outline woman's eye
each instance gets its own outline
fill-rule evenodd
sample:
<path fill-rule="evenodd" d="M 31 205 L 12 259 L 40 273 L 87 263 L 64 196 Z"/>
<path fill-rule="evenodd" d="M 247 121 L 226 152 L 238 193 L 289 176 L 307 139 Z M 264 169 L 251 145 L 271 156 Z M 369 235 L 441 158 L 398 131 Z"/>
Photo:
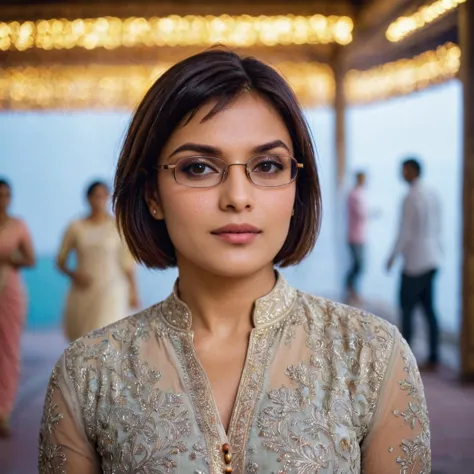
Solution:
<path fill-rule="evenodd" d="M 214 173 L 219 173 L 218 167 L 212 163 L 201 160 L 191 159 L 185 160 L 180 164 L 179 172 L 192 176 L 203 176 Z"/>
<path fill-rule="evenodd" d="M 207 170 L 207 172 L 212 171 L 209 166 L 206 165 L 202 163 L 195 163 L 197 164 L 193 164 L 188 167 L 188 171 L 193 173 L 194 174 L 205 174 Z"/>
<path fill-rule="evenodd" d="M 281 171 L 283 168 L 283 164 L 275 160 L 265 160 L 260 162 L 253 167 L 252 172 L 267 173 L 275 173 Z"/>

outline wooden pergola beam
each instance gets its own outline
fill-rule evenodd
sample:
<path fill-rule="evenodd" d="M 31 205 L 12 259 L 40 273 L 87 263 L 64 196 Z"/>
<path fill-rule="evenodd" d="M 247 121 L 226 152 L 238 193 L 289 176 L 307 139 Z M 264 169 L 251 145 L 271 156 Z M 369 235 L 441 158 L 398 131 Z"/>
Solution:
<path fill-rule="evenodd" d="M 257 2 L 230 0 L 226 2 L 209 0 L 203 2 L 196 0 L 185 0 L 180 2 L 143 0 L 133 3 L 126 0 L 97 2 L 74 1 L 43 4 L 39 1 L 27 1 L 19 0 L 17 5 L 10 1 L 4 2 L 0 0 L 0 18 L 2 22 L 17 21 L 32 21 L 56 18 L 60 19 L 97 18 L 111 16 L 120 18 L 141 17 L 147 18 L 174 15 L 182 16 L 191 15 L 249 15 L 257 17 L 261 15 L 273 16 L 278 15 L 311 16 L 316 14 L 355 17 L 358 10 L 350 0 L 333 1 L 329 0 L 288 2 L 283 0 L 265 0 Z M 122 64 L 152 63 L 157 61 L 172 62 L 205 49 L 205 47 L 180 47 L 132 48 L 121 48 L 114 50 L 107 50 L 99 48 L 90 51 L 80 48 L 69 50 L 36 50 L 0 52 L 0 67 L 28 65 L 69 64 L 87 64 L 91 63 Z M 325 63 L 330 61 L 334 48 L 334 44 L 322 44 L 314 45 L 305 44 L 299 45 L 245 48 L 238 51 L 244 54 L 253 55 L 271 63 L 286 61 L 315 61 Z"/>
<path fill-rule="evenodd" d="M 190 0 L 184 0 L 179 2 L 142 0 L 135 2 L 123 1 L 89 2 L 70 2 L 39 4 L 35 2 L 28 2 L 27 8 L 19 2 L 14 5 L 3 5 L 0 0 L 0 15 L 2 21 L 20 20 L 19 21 L 53 18 L 64 18 L 68 19 L 83 18 L 93 18 L 107 16 L 114 16 L 122 18 L 131 17 L 146 17 L 176 15 L 256 15 L 313 15 L 317 14 L 355 17 L 357 10 L 350 1 L 335 1 L 327 0 L 290 2 L 281 0 L 251 2 L 247 0 L 243 2 L 230 0 L 226 2 L 208 0 L 204 1 Z"/>
<path fill-rule="evenodd" d="M 469 0 L 460 10 L 459 17 L 461 46 L 463 50 L 461 74 L 463 85 L 463 151 L 464 155 L 463 170 L 463 238 L 462 295 L 461 352 L 461 376 L 464 381 L 474 381 L 474 30 L 474 4 Z"/>
<path fill-rule="evenodd" d="M 99 64 L 109 65 L 146 64 L 168 63 L 172 64 L 206 49 L 205 47 L 182 46 L 174 47 L 161 46 L 156 48 L 139 47 L 111 49 L 98 48 L 93 50 L 88 50 L 81 48 L 45 51 L 41 49 L 32 49 L 25 51 L 9 51 L 5 53 L 0 53 L 0 68 L 24 66 L 76 65 Z M 281 45 L 279 46 L 267 47 L 231 48 L 236 52 L 246 56 L 254 56 L 271 64 L 287 61 L 296 62 L 307 62 L 330 63 L 335 45 L 321 45 L 316 48 L 309 45 Z"/>

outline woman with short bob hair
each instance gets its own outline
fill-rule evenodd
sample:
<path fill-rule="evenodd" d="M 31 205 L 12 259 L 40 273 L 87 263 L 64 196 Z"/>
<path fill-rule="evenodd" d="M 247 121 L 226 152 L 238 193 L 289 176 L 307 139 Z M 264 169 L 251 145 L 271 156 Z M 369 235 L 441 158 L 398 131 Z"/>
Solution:
<path fill-rule="evenodd" d="M 40 439 L 39 473 L 88 474 L 102 472 L 171 473 L 344 473 L 389 474 L 430 472 L 429 423 L 421 379 L 412 353 L 394 326 L 368 313 L 293 289 L 275 268 L 298 264 L 313 248 L 321 220 L 321 195 L 312 141 L 300 107 L 285 80 L 272 68 L 253 58 L 242 58 L 229 51 L 211 50 L 179 62 L 155 82 L 136 111 L 123 147 L 116 174 L 114 199 L 117 222 L 135 258 L 150 268 L 178 267 L 179 277 L 169 298 L 145 311 L 72 342 L 55 367 L 47 393 Z"/>

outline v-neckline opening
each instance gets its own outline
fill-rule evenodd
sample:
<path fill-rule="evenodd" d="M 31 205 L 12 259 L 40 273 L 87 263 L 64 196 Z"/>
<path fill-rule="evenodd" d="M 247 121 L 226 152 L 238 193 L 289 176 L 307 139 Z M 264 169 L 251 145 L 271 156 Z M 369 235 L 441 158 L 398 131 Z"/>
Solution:
<path fill-rule="evenodd" d="M 194 342 L 194 331 L 185 332 L 177 330 L 171 331 L 173 343 L 177 352 L 178 360 L 183 371 L 183 380 L 186 392 L 189 397 L 199 430 L 204 439 L 211 474 L 218 474 L 230 467 L 239 472 L 244 472 L 243 468 L 246 457 L 246 444 L 249 437 L 255 414 L 265 382 L 265 374 L 268 367 L 274 332 L 270 326 L 261 328 L 257 327 L 251 330 L 248 346 L 227 429 L 225 429 L 216 401 L 210 380 L 198 356 Z M 231 461 L 227 458 L 226 454 L 231 454 Z M 172 311 L 164 307 L 161 311 Z M 225 451 L 230 448 L 230 453 Z"/>
<path fill-rule="evenodd" d="M 240 375 L 236 393 L 232 406 L 231 413 L 227 429 L 224 425 L 218 406 L 211 382 L 207 373 L 198 355 L 194 342 L 194 331 L 190 332 L 193 351 L 193 356 L 198 364 L 204 378 L 214 413 L 218 421 L 218 430 L 226 443 L 227 442 L 232 447 L 233 432 L 232 428 L 235 423 L 235 420 L 239 398 L 242 394 L 244 382 L 244 375 L 250 361 L 252 346 L 252 341 L 254 333 L 257 329 L 253 327 L 250 333 L 248 345 L 243 366 Z"/>

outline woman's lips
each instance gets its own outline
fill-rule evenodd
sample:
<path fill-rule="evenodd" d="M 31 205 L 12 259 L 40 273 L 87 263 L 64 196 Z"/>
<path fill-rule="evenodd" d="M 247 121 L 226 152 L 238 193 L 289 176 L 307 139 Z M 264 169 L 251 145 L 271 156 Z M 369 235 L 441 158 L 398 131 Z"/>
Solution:
<path fill-rule="evenodd" d="M 211 232 L 214 235 L 220 239 L 226 242 L 234 244 L 244 244 L 249 243 L 256 239 L 261 232 L 261 230 L 254 226 L 249 224 L 229 224 Z"/>
<path fill-rule="evenodd" d="M 233 244 L 246 244 L 251 242 L 257 238 L 259 234 L 257 233 L 221 233 L 219 234 L 213 234 L 220 239 Z"/>

